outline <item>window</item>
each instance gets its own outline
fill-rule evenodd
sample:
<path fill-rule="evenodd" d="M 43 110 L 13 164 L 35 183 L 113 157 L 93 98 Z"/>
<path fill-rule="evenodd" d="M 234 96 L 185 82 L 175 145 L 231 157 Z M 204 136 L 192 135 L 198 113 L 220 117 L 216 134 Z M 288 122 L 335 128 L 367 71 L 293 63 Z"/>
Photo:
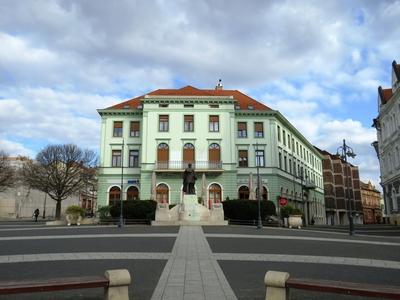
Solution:
<path fill-rule="evenodd" d="M 120 201 L 120 195 L 121 197 L 120 188 L 116 186 L 113 186 L 109 191 L 109 205 L 116 205 L 117 202 Z"/>
<path fill-rule="evenodd" d="M 288 134 L 287 138 L 288 136 L 288 148 L 292 147 L 290 145 L 290 135 Z"/>
<path fill-rule="evenodd" d="M 215 115 L 211 115 L 210 117 L 209 115 L 209 131 L 212 132 L 218 132 L 219 130 L 219 116 Z"/>
<path fill-rule="evenodd" d="M 283 137 L 283 143 L 286 147 L 286 131 L 285 130 L 281 131 L 284 133 L 282 133 Z"/>
<path fill-rule="evenodd" d="M 167 115 L 160 115 L 159 118 L 159 131 L 162 132 L 168 132 L 169 130 L 169 116 Z"/>
<path fill-rule="evenodd" d="M 267 201 L 268 199 L 268 193 L 266 187 L 263 186 L 262 189 L 261 199 L 264 201 Z M 258 200 L 258 188 L 256 188 L 256 196 Z"/>
<path fill-rule="evenodd" d="M 165 184 L 159 184 L 156 189 L 156 201 L 160 203 L 168 203 L 169 201 L 169 189 L 167 185 Z"/>
<path fill-rule="evenodd" d="M 139 150 L 130 150 L 129 153 L 129 167 L 139 167 Z"/>
<path fill-rule="evenodd" d="M 279 168 L 282 169 L 282 155 L 283 154 L 279 153 L 279 162 L 278 160 L 279 164 Z"/>
<path fill-rule="evenodd" d="M 130 136 L 133 137 L 139 137 L 140 135 L 140 122 L 138 121 L 131 121 L 130 124 Z"/>
<path fill-rule="evenodd" d="M 239 167 L 248 167 L 248 151 L 246 150 L 239 150 Z"/>
<path fill-rule="evenodd" d="M 187 132 L 193 132 L 194 130 L 194 116 L 192 115 L 184 115 L 184 131 Z"/>
<path fill-rule="evenodd" d="M 216 184 L 212 184 L 209 189 L 209 200 L 210 204 L 209 207 L 211 208 L 213 203 L 220 203 L 221 201 L 221 195 L 222 197 L 221 189 L 220 185 Z"/>
<path fill-rule="evenodd" d="M 289 160 L 289 173 L 292 173 L 292 163 L 290 157 Z"/>
<path fill-rule="evenodd" d="M 217 104 L 209 104 L 209 107 L 212 108 L 219 108 L 219 105 Z"/>
<path fill-rule="evenodd" d="M 193 108 L 194 106 L 194 104 L 184 104 L 184 108 Z"/>
<path fill-rule="evenodd" d="M 254 135 L 255 138 L 262 138 L 264 137 L 263 130 L 263 122 L 255 122 L 254 125 L 255 134 Z"/>
<path fill-rule="evenodd" d="M 284 157 L 284 170 L 287 171 L 287 158 L 285 154 Z"/>
<path fill-rule="evenodd" d="M 247 123 L 245 122 L 238 122 L 238 138 L 246 138 L 247 136 Z"/>
<path fill-rule="evenodd" d="M 278 140 L 280 143 L 281 139 L 281 133 L 280 126 L 277 126 L 278 136 Z"/>
<path fill-rule="evenodd" d="M 183 147 L 183 162 L 186 164 L 192 163 L 193 164 L 195 160 L 195 149 L 194 145 L 190 143 L 186 143 Z"/>
<path fill-rule="evenodd" d="M 218 144 L 214 143 L 212 143 L 209 147 L 209 160 L 210 168 L 215 168 L 220 165 L 220 147 Z"/>
<path fill-rule="evenodd" d="M 127 198 L 128 202 L 130 200 L 138 200 L 139 198 L 139 193 L 138 188 L 134 186 L 130 186 L 127 191 Z"/>
<path fill-rule="evenodd" d="M 264 167 L 264 150 L 257 150 L 255 151 L 256 159 L 256 166 L 263 167 Z"/>
<path fill-rule="evenodd" d="M 238 191 L 240 201 L 241 200 L 248 200 L 249 198 L 249 188 L 246 186 L 241 186 Z"/>
<path fill-rule="evenodd" d="M 121 150 L 113 150 L 112 153 L 112 167 L 121 167 Z"/>
<path fill-rule="evenodd" d="M 123 123 L 122 121 L 114 121 L 113 133 L 113 137 L 122 137 Z"/>

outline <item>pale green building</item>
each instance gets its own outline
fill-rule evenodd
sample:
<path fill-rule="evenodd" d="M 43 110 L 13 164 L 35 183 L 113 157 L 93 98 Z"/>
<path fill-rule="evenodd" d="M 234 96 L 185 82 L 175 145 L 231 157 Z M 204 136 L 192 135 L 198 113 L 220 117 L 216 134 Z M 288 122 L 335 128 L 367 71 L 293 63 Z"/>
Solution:
<path fill-rule="evenodd" d="M 179 203 L 182 198 L 182 173 L 190 162 L 196 170 L 197 178 L 195 188 L 200 201 L 207 207 L 216 202 L 239 199 L 256 199 L 257 189 L 257 165 L 260 176 L 260 188 L 262 185 L 262 198 L 273 201 L 279 210 L 279 198 L 286 198 L 290 204 L 302 209 L 308 222 L 313 218 L 317 224 L 325 224 L 325 213 L 322 172 L 322 157 L 306 139 L 278 112 L 236 90 L 224 90 L 220 82 L 215 89 L 208 90 L 200 89 L 189 86 L 179 89 L 160 89 L 141 96 L 98 111 L 102 119 L 98 200 L 98 207 L 120 200 L 122 183 L 123 200 L 151 199 L 172 204 Z"/>

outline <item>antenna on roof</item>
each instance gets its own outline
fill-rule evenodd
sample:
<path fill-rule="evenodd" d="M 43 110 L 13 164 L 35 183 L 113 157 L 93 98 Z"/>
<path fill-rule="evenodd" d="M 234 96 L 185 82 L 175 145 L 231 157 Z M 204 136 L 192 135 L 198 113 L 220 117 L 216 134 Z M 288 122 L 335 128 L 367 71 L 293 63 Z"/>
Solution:
<path fill-rule="evenodd" d="M 216 85 L 215 90 L 223 90 L 222 81 L 222 79 L 219 79 L 217 86 Z"/>

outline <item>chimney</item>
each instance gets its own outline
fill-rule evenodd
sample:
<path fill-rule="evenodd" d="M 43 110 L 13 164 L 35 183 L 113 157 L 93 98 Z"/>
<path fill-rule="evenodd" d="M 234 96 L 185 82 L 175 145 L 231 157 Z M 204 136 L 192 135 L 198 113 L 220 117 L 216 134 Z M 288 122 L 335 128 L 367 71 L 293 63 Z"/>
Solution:
<path fill-rule="evenodd" d="M 221 82 L 223 81 L 220 79 L 219 80 L 217 86 L 216 85 L 215 90 L 223 90 L 223 87 Z"/>

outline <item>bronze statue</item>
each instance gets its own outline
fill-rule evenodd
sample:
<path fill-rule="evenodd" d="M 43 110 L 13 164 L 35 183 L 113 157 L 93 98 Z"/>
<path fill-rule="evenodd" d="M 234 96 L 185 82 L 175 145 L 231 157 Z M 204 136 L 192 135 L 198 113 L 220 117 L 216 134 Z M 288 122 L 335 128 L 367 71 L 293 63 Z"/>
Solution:
<path fill-rule="evenodd" d="M 192 164 L 189 163 L 183 174 L 183 192 L 186 194 L 192 195 L 195 194 L 195 189 L 194 187 L 196 179 L 197 179 L 195 175 L 194 169 L 192 168 Z"/>

